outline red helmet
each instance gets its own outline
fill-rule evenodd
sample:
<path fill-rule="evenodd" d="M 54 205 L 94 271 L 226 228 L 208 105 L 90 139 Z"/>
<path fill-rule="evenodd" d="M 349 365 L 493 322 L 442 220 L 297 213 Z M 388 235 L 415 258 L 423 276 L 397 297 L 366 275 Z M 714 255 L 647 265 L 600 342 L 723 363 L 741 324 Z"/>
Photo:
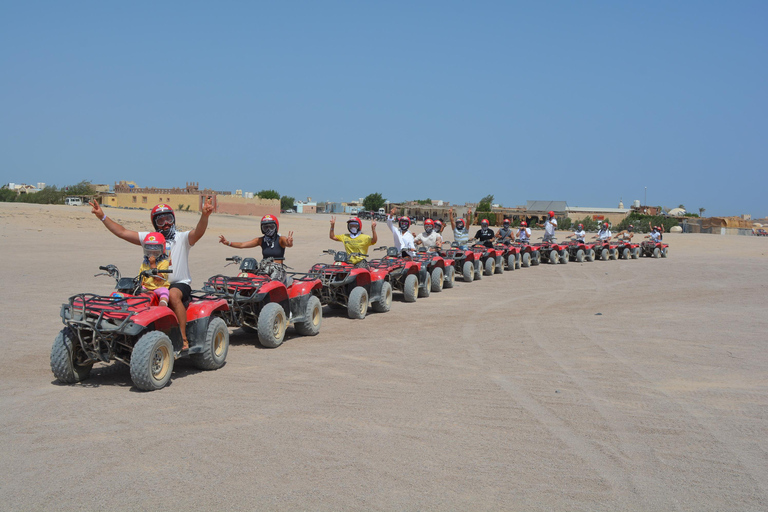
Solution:
<path fill-rule="evenodd" d="M 606 229 L 610 226 L 609 225 L 606 221 L 603 225 Z"/>
<path fill-rule="evenodd" d="M 279 222 L 276 216 L 269 214 L 262 217 L 261 222 L 261 230 L 264 235 L 265 233 L 265 227 L 273 223 L 275 226 L 275 234 L 279 229 Z"/>
<path fill-rule="evenodd" d="M 523 221 L 520 224 L 521 227 L 527 227 L 527 222 Z"/>
<path fill-rule="evenodd" d="M 403 223 L 407 223 L 406 230 L 409 228 L 411 223 L 410 219 L 406 216 L 403 216 L 398 219 L 398 223 L 400 226 L 402 231 L 403 228 L 402 227 Z"/>
<path fill-rule="evenodd" d="M 511 222 L 510 219 L 506 218 L 504 220 L 503 218 L 503 223 L 506 227 L 506 225 L 510 225 Z"/>
<path fill-rule="evenodd" d="M 430 225 L 434 227 L 436 222 L 431 219 L 426 219 L 424 222 L 424 226 Z"/>
<path fill-rule="evenodd" d="M 157 258 L 166 254 L 166 239 L 160 232 L 151 232 L 144 237 L 142 244 L 145 256 L 154 256 Z"/>
<path fill-rule="evenodd" d="M 435 226 L 443 227 L 443 222 L 439 219 L 434 221 Z"/>
<path fill-rule="evenodd" d="M 164 228 L 167 225 L 175 225 L 175 215 L 173 210 L 168 204 L 157 204 L 151 211 L 151 219 L 153 226 L 156 230 L 160 230 L 158 223 L 162 223 Z M 168 224 L 169 220 L 171 224 Z"/>
<path fill-rule="evenodd" d="M 554 217 L 555 216 L 555 212 L 553 211 L 549 211 L 548 214 L 550 218 Z"/>
<path fill-rule="evenodd" d="M 486 226 L 486 228 L 489 224 L 489 221 L 485 218 L 481 220 L 481 226 Z"/>
<path fill-rule="evenodd" d="M 585 228 L 584 227 L 583 224 L 578 224 L 578 228 L 581 229 Z"/>
<path fill-rule="evenodd" d="M 347 220 L 347 227 L 349 231 L 349 228 L 351 223 L 357 223 L 358 227 L 358 231 L 362 231 L 362 223 L 359 217 L 351 217 L 351 218 Z"/>

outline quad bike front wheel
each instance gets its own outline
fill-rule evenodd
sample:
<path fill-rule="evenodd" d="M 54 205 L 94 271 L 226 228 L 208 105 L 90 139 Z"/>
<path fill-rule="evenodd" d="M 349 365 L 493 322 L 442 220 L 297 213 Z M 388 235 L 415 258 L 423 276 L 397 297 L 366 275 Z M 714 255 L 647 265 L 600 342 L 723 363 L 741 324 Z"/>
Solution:
<path fill-rule="evenodd" d="M 203 347 L 203 352 L 189 355 L 192 362 L 197 368 L 204 370 L 214 370 L 223 366 L 227 356 L 229 345 L 229 332 L 223 319 L 217 317 L 211 319 L 209 323 Z"/>
<path fill-rule="evenodd" d="M 562 249 L 559 254 L 559 263 L 563 264 L 567 264 L 569 260 L 570 256 L 568 250 L 569 249 Z"/>
<path fill-rule="evenodd" d="M 484 265 L 485 269 L 485 274 L 486 276 L 490 276 L 494 274 L 495 270 L 495 258 L 489 257 L 486 260 Z"/>
<path fill-rule="evenodd" d="M 476 260 L 474 263 L 475 276 L 474 277 L 475 280 L 480 280 L 482 279 L 483 271 L 483 262 L 480 260 Z"/>
<path fill-rule="evenodd" d="M 517 263 L 516 255 L 513 253 L 508 255 L 507 260 L 507 270 L 514 271 Z"/>
<path fill-rule="evenodd" d="M 654 248 L 653 251 L 653 257 L 656 258 L 660 258 L 661 254 L 661 252 L 659 248 Z"/>
<path fill-rule="evenodd" d="M 578 249 L 575 258 L 576 262 L 583 263 L 585 260 L 585 251 L 581 249 Z"/>
<path fill-rule="evenodd" d="M 453 265 L 449 265 L 451 266 L 446 267 L 444 274 L 444 288 L 450 289 L 454 287 L 455 277 L 455 269 Z"/>
<path fill-rule="evenodd" d="M 390 283 L 386 281 L 382 282 L 382 286 L 379 298 L 377 301 L 372 302 L 371 306 L 373 311 L 382 313 L 390 311 L 392 300 L 392 287 Z"/>
<path fill-rule="evenodd" d="M 70 329 L 65 327 L 58 334 L 55 339 L 51 350 L 50 359 L 50 363 L 51 369 L 55 377 L 62 383 L 67 384 L 71 384 L 82 381 L 88 377 L 92 368 L 93 362 L 85 363 L 85 356 L 74 341 L 73 333 Z"/>
<path fill-rule="evenodd" d="M 419 298 L 426 298 L 430 296 L 431 290 L 432 285 L 431 274 L 427 273 L 425 282 L 419 286 L 418 295 Z"/>
<path fill-rule="evenodd" d="M 522 258 L 522 266 L 527 268 L 531 266 L 531 257 L 530 253 L 525 252 L 527 253 L 523 253 Z"/>
<path fill-rule="evenodd" d="M 630 257 L 631 253 L 629 248 L 624 248 L 622 252 L 622 255 L 623 259 L 627 260 L 631 258 Z"/>
<path fill-rule="evenodd" d="M 322 322 L 322 305 L 319 298 L 317 296 L 311 295 L 308 300 L 305 308 L 303 321 L 295 322 L 294 326 L 297 332 L 303 336 L 314 336 L 319 333 Z M 368 300 L 366 292 L 364 301 L 366 312 Z"/>
<path fill-rule="evenodd" d="M 264 306 L 259 315 L 257 326 L 258 338 L 261 345 L 267 348 L 275 348 L 281 345 L 284 339 L 287 321 L 285 312 L 281 305 L 277 303 L 269 303 Z"/>
<path fill-rule="evenodd" d="M 550 251 L 549 256 L 549 263 L 552 264 L 557 264 L 559 259 L 559 252 L 554 249 Z"/>
<path fill-rule="evenodd" d="M 497 256 L 495 260 L 495 273 L 500 274 L 504 273 L 504 257 L 502 256 Z"/>
<path fill-rule="evenodd" d="M 137 388 L 147 391 L 152 391 L 164 388 L 170 380 L 174 364 L 173 346 L 168 336 L 161 331 L 152 331 L 143 335 L 134 346 L 131 357 L 130 366 L 131 378 Z"/>
<path fill-rule="evenodd" d="M 368 294 L 364 287 L 358 286 L 352 290 L 349 297 L 347 310 L 349 318 L 354 319 L 364 319 L 367 313 L 368 303 Z"/>

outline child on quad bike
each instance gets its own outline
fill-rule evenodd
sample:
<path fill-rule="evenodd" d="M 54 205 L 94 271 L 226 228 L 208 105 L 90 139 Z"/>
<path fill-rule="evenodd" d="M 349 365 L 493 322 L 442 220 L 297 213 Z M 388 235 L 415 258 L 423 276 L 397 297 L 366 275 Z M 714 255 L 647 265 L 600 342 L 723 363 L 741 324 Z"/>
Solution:
<path fill-rule="evenodd" d="M 449 211 L 451 225 L 453 230 L 454 239 L 460 249 L 467 251 L 469 248 L 469 228 L 471 224 L 472 213 L 471 209 L 468 210 L 467 217 L 468 219 L 466 225 L 463 218 L 456 218 L 452 207 Z"/>
<path fill-rule="evenodd" d="M 370 246 L 376 244 L 378 240 L 375 228 L 377 224 L 374 219 L 371 223 L 372 236 L 362 233 L 362 223 L 359 217 L 351 217 L 347 222 L 347 227 L 349 234 L 334 235 L 335 219 L 332 215 L 330 222 L 330 231 L 329 235 L 331 240 L 339 241 L 344 244 L 345 251 L 349 254 L 358 253 L 367 255 Z M 349 263 L 359 266 L 365 265 L 366 259 L 362 256 L 349 256 Z"/>
<path fill-rule="evenodd" d="M 416 250 L 413 234 L 408 231 L 412 222 L 408 217 L 404 216 L 397 219 L 397 226 L 394 225 L 396 208 L 392 208 L 390 214 L 387 218 L 387 225 L 393 234 L 394 240 L 394 246 L 404 259 L 410 260 Z"/>
<path fill-rule="evenodd" d="M 528 243 L 531 235 L 531 231 L 528 227 L 526 221 L 522 221 L 519 228 L 516 236 L 518 240 L 522 243 Z"/>
<path fill-rule="evenodd" d="M 495 234 L 493 230 L 489 228 L 489 221 L 486 219 L 482 219 L 480 223 L 481 229 L 476 232 L 475 238 L 486 247 L 493 248 L 493 242 L 495 238 Z"/>
<path fill-rule="evenodd" d="M 260 225 L 262 236 L 245 242 L 230 242 L 222 235 L 219 236 L 219 242 L 230 247 L 241 249 L 261 246 L 263 259 L 272 258 L 274 262 L 281 266 L 284 264 L 285 256 L 285 249 L 289 247 L 293 247 L 293 233 L 291 230 L 287 236 L 283 236 L 278 233 L 279 225 L 279 220 L 274 216 L 269 214 L 262 217 Z M 286 284 L 286 277 L 282 272 L 281 279 Z"/>
<path fill-rule="evenodd" d="M 550 242 L 554 242 L 555 238 L 555 231 L 557 227 L 557 222 L 554 211 L 549 211 L 547 220 L 542 224 L 541 223 L 538 225 L 543 227 L 545 231 L 543 239 L 543 243 Z"/>
<path fill-rule="evenodd" d="M 203 206 L 200 218 L 195 228 L 189 231 L 181 232 L 176 231 L 175 222 L 175 215 L 172 208 L 165 204 L 158 204 L 151 211 L 151 219 L 155 232 L 161 233 L 166 241 L 166 252 L 170 255 L 170 259 L 173 263 L 173 271 L 169 279 L 169 304 L 178 319 L 180 331 L 183 342 L 182 350 L 188 350 L 189 346 L 186 331 L 186 310 L 191 298 L 191 275 L 189 269 L 188 258 L 190 249 L 201 239 L 206 232 L 209 218 L 214 209 L 209 195 Z M 127 229 L 118 223 L 107 217 L 98 203 L 94 200 L 89 203 L 92 208 L 92 212 L 104 225 L 114 235 L 134 245 L 143 245 L 143 241 L 150 232 L 139 232 Z"/>
<path fill-rule="evenodd" d="M 152 269 L 168 270 L 170 265 L 170 261 L 167 256 L 165 248 L 166 242 L 164 237 L 161 233 L 153 232 L 147 235 L 143 241 L 143 248 L 144 256 L 143 261 L 140 267 L 139 273 Z M 166 274 L 160 274 L 153 276 L 147 276 L 142 279 L 142 291 L 147 292 L 151 292 L 157 299 L 160 306 L 167 307 L 169 302 L 169 292 L 168 288 L 169 284 L 166 278 Z"/>
<path fill-rule="evenodd" d="M 435 228 L 435 221 L 427 217 L 424 222 L 424 232 L 417 235 L 414 241 L 415 245 L 422 245 L 427 248 L 428 251 L 433 252 L 437 250 L 437 248 L 441 247 L 443 243 L 442 237 Z"/>
<path fill-rule="evenodd" d="M 511 228 L 511 222 L 509 218 L 504 218 L 502 227 L 497 231 L 496 238 L 503 242 L 506 241 L 514 241 L 514 234 Z"/>
<path fill-rule="evenodd" d="M 586 233 L 583 224 L 578 224 L 577 228 L 574 230 L 573 235 L 571 235 L 567 238 L 571 238 L 578 242 L 583 243 L 585 243 L 585 239 Z"/>
<path fill-rule="evenodd" d="M 607 243 L 612 238 L 612 234 L 609 227 L 609 225 L 606 221 L 601 227 L 596 237 L 599 241 Z"/>

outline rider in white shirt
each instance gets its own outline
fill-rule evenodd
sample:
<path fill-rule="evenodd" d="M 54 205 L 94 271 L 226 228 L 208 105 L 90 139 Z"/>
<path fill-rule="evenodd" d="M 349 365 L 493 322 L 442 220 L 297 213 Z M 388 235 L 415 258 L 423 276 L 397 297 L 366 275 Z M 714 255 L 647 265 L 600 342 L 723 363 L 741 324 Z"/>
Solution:
<path fill-rule="evenodd" d="M 574 234 L 569 238 L 575 238 L 576 241 L 583 243 L 585 242 L 585 238 L 586 232 L 585 232 L 583 224 L 579 224 L 576 230 L 574 230 Z"/>
<path fill-rule="evenodd" d="M 556 240 L 555 239 L 555 231 L 557 227 L 557 222 L 554 211 L 550 211 L 548 214 L 548 218 L 543 225 L 545 232 L 543 239 L 544 243 Z"/>
<path fill-rule="evenodd" d="M 609 224 L 607 222 L 603 224 L 603 225 L 598 233 L 597 238 L 602 241 L 609 241 L 612 236 L 611 232 L 609 228 Z"/>
<path fill-rule="evenodd" d="M 527 222 L 524 221 L 520 223 L 520 227 L 516 235 L 520 242 L 528 243 L 530 239 L 531 234 L 531 230 L 527 226 Z"/>
<path fill-rule="evenodd" d="M 413 234 L 408 231 L 410 224 L 410 219 L 404 216 L 397 219 L 397 225 L 395 225 L 395 217 L 396 209 L 392 208 L 390 214 L 387 218 L 387 224 L 393 234 L 394 240 L 394 245 L 404 258 L 411 258 L 416 250 Z"/>

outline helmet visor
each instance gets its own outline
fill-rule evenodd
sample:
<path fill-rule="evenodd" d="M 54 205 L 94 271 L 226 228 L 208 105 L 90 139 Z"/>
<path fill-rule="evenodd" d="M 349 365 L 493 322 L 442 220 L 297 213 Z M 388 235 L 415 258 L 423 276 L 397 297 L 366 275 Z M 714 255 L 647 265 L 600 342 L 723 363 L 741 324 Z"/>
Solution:
<path fill-rule="evenodd" d="M 154 256 L 156 258 L 160 257 L 163 253 L 163 249 L 164 249 L 163 245 L 159 244 L 146 244 L 144 247 L 144 255 L 149 258 Z"/>
<path fill-rule="evenodd" d="M 277 227 L 275 223 L 273 222 L 267 222 L 261 224 L 261 229 L 263 234 L 268 236 L 272 236 L 276 233 Z"/>
<path fill-rule="evenodd" d="M 360 225 L 358 222 L 354 221 L 350 221 L 347 225 L 348 225 L 348 229 L 351 234 L 357 234 L 360 230 Z"/>
<path fill-rule="evenodd" d="M 165 228 L 170 226 L 174 224 L 174 215 L 170 213 L 165 213 L 159 215 L 155 217 L 155 223 L 158 228 Z"/>

